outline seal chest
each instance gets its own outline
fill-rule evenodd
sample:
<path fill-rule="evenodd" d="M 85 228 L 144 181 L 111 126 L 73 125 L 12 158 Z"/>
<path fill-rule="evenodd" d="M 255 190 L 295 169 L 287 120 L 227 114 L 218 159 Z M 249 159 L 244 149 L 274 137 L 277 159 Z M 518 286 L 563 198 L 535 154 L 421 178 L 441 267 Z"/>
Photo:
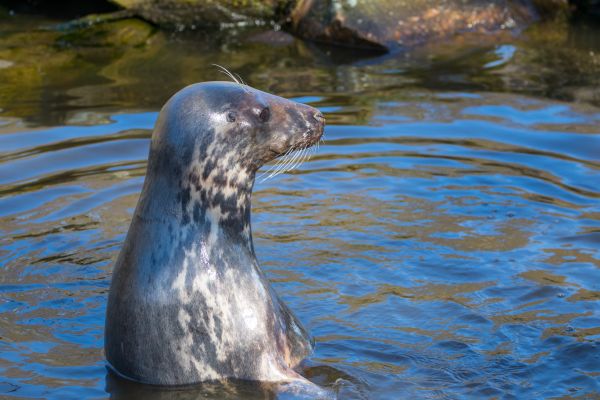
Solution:
<path fill-rule="evenodd" d="M 310 337 L 300 322 L 275 293 L 259 267 L 253 247 L 250 220 L 252 188 L 257 170 L 264 164 L 293 150 L 302 151 L 317 143 L 323 134 L 324 118 L 317 110 L 243 85 L 227 82 L 206 82 L 186 87 L 172 97 L 161 110 L 152 136 L 146 179 L 127 236 L 114 268 L 108 301 L 105 334 L 105 351 L 109 366 L 120 375 L 132 380 L 151 384 L 178 385 L 230 378 L 261 381 L 293 380 L 299 377 L 292 369 L 312 351 Z"/>

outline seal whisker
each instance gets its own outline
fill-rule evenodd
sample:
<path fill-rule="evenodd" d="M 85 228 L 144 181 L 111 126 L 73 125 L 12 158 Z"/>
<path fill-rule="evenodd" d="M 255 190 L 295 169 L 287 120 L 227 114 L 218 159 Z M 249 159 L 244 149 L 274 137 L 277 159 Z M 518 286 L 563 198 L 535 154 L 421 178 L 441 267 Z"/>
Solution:
<path fill-rule="evenodd" d="M 234 74 L 221 65 L 215 64 L 211 64 L 214 66 L 218 68 L 220 72 L 224 73 L 226 75 L 243 89 L 245 93 L 250 93 L 250 92 L 247 85 L 246 84 L 239 75 L 238 73 Z"/>
<path fill-rule="evenodd" d="M 211 64 L 216 67 L 220 70 L 220 71 L 232 79 L 235 83 L 240 84 L 240 81 L 228 70 L 224 67 L 220 65 L 216 64 Z"/>
<path fill-rule="evenodd" d="M 298 167 L 303 164 L 307 162 L 309 160 L 313 153 L 314 149 L 314 147 L 310 147 L 306 152 L 304 158 Z"/>
<path fill-rule="evenodd" d="M 263 172 L 257 179 L 261 179 L 260 182 L 263 182 L 267 180 L 273 176 L 275 176 L 274 174 L 279 167 L 284 163 L 287 158 L 295 149 L 296 148 L 292 147 L 286 151 L 283 155 L 276 159 L 276 162 L 270 166 L 267 170 L 268 171 Z M 265 176 L 264 178 L 262 177 Z"/>
<path fill-rule="evenodd" d="M 235 73 L 236 78 L 237 77 L 239 81 L 242 85 L 246 85 L 247 86 L 245 82 L 238 73 Z"/>
<path fill-rule="evenodd" d="M 305 148 L 300 151 L 300 155 L 297 160 L 290 168 L 288 171 L 291 170 L 295 169 L 297 167 L 302 164 L 303 160 L 304 157 L 308 148 Z"/>
<path fill-rule="evenodd" d="M 282 173 L 285 169 L 287 164 L 296 157 L 296 154 L 289 153 L 284 157 L 282 157 L 282 161 L 279 164 L 278 168 L 269 175 L 268 178 L 271 178 L 276 176 Z"/>
<path fill-rule="evenodd" d="M 293 169 L 298 160 L 301 158 L 302 152 L 305 150 L 303 149 L 299 149 L 301 150 L 297 150 L 289 164 L 285 172 L 287 172 Z"/>
<path fill-rule="evenodd" d="M 301 161 L 303 157 L 306 150 L 306 148 L 302 148 L 298 153 L 298 157 L 294 160 L 294 162 L 290 167 L 289 169 L 290 171 L 296 168 L 296 167 Z"/>
<path fill-rule="evenodd" d="M 269 174 L 279 165 L 280 161 L 278 158 L 272 165 L 268 166 L 268 168 L 256 179 L 260 179 L 260 182 L 263 182 L 269 179 Z"/>
<path fill-rule="evenodd" d="M 271 173 L 279 164 L 280 160 L 278 158 L 277 160 L 268 166 L 267 167 L 261 174 L 258 178 L 262 178 L 265 175 L 267 175 Z"/>
<path fill-rule="evenodd" d="M 317 142 L 315 146 L 307 147 L 299 150 L 288 160 L 286 162 L 283 167 L 273 173 L 272 176 L 275 176 L 282 173 L 285 173 L 298 168 L 304 163 L 308 161 L 317 151 L 319 147 L 319 142 Z"/>
<path fill-rule="evenodd" d="M 283 156 L 278 159 L 278 163 L 277 167 L 274 172 L 278 173 L 279 170 L 284 168 L 285 166 L 294 156 L 295 147 L 291 147 Z"/>
<path fill-rule="evenodd" d="M 307 150 L 307 148 L 302 148 L 304 149 L 300 149 L 297 153 L 297 155 L 294 159 L 292 163 L 290 163 L 289 167 L 286 172 L 295 169 L 301 162 L 302 158 L 303 158 L 305 153 Z"/>
<path fill-rule="evenodd" d="M 303 154 L 301 159 L 297 165 L 294 167 L 296 168 L 300 167 L 306 160 L 312 148 L 306 148 Z"/>
<path fill-rule="evenodd" d="M 294 145 L 291 149 L 293 154 L 289 154 L 289 156 L 283 162 L 281 166 L 273 175 L 274 176 L 285 172 L 289 170 L 289 166 L 293 163 L 295 162 L 295 161 L 299 155 L 297 149 Z"/>
<path fill-rule="evenodd" d="M 307 157 L 305 161 L 306 162 L 310 161 L 311 157 L 315 154 L 318 148 L 318 146 L 314 146 L 312 147 L 311 147 L 308 153 Z"/>
<path fill-rule="evenodd" d="M 289 171 L 294 168 L 293 167 L 293 166 L 297 159 L 299 158 L 302 151 L 303 150 L 296 150 L 294 154 L 287 162 L 285 166 L 280 173 L 284 173 Z"/>
<path fill-rule="evenodd" d="M 309 152 L 308 153 L 307 157 L 305 161 L 306 162 L 310 161 L 310 160 L 314 155 L 318 149 L 318 146 L 315 146 L 311 147 Z"/>
<path fill-rule="evenodd" d="M 248 90 L 248 85 L 246 83 L 241 77 L 238 73 L 235 73 L 235 75 L 241 83 L 241 87 L 242 87 L 245 93 L 250 93 L 249 88 Z"/>

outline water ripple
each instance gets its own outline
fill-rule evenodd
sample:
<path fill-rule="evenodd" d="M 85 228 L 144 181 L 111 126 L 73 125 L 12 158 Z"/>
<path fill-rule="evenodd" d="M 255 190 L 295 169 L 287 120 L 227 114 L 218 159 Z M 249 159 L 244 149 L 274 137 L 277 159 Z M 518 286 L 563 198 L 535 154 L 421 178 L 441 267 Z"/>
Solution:
<path fill-rule="evenodd" d="M 350 398 L 388 398 L 397 393 L 419 398 L 537 398 L 595 393 L 599 390 L 600 210 L 600 134 L 597 130 L 598 113 L 572 105 L 482 93 L 471 96 L 447 92 L 434 97 L 425 92 L 394 96 L 365 110 L 327 95 L 297 97 L 321 106 L 330 121 L 322 151 L 298 170 L 256 185 L 253 216 L 256 247 L 264 269 L 281 295 L 315 335 L 318 349 L 302 371 L 311 379 Z M 105 396 L 105 383 L 115 398 L 171 396 L 167 393 L 107 379 L 102 356 L 103 318 L 111 268 L 123 239 L 143 181 L 150 131 L 156 112 L 109 115 L 103 125 L 67 126 L 0 134 L 0 220 L 2 268 L 0 284 L 0 396 L 72 398 Z M 204 396 L 231 396 L 221 389 L 206 386 Z"/>

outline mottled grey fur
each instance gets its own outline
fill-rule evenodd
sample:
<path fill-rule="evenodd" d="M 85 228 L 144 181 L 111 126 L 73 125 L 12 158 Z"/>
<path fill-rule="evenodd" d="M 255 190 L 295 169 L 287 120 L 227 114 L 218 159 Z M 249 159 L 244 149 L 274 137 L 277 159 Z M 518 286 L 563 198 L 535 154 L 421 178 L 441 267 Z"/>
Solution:
<path fill-rule="evenodd" d="M 186 87 L 171 98 L 162 109 L 153 132 L 146 179 L 124 244 L 114 269 L 108 302 L 105 336 L 105 353 L 110 366 L 120 375 L 139 382 L 167 385 L 179 385 L 231 378 L 261 381 L 286 381 L 300 378 L 292 369 L 313 350 L 309 336 L 301 324 L 275 293 L 259 267 L 254 251 L 250 225 L 251 195 L 255 174 L 260 167 L 293 147 L 302 148 L 314 145 L 322 136 L 324 119 L 316 109 L 235 83 L 207 82 Z"/>

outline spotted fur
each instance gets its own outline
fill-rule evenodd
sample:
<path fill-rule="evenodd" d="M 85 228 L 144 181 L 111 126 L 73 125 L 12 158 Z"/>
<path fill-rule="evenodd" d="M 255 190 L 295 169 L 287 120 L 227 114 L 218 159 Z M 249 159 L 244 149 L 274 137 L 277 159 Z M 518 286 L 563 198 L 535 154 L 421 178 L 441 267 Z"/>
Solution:
<path fill-rule="evenodd" d="M 221 82 L 209 82 L 188 86 L 173 96 L 161 110 L 152 138 L 146 180 L 124 244 L 114 269 L 107 310 L 105 352 L 110 366 L 121 375 L 130 379 L 151 384 L 178 385 L 233 378 L 261 381 L 287 381 L 299 378 L 293 369 L 313 348 L 306 330 L 275 293 L 259 267 L 253 247 L 250 220 L 252 189 L 256 172 L 262 165 L 294 148 L 307 148 L 319 141 L 323 131 L 323 117 L 317 110 L 240 84 Z"/>

